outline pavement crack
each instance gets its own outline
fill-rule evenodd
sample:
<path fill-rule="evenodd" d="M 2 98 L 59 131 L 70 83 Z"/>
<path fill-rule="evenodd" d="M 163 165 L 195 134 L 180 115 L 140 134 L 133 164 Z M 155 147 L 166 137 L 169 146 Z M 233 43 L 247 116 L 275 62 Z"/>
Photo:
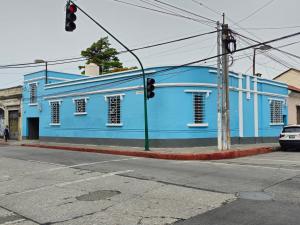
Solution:
<path fill-rule="evenodd" d="M 61 223 L 67 222 L 81 218 L 88 216 L 94 215 L 95 214 L 99 212 L 100 211 L 96 211 L 96 212 L 89 213 L 78 216 L 73 217 L 69 219 L 59 221 L 49 222 L 47 222 L 39 225 L 51 225 Z"/>

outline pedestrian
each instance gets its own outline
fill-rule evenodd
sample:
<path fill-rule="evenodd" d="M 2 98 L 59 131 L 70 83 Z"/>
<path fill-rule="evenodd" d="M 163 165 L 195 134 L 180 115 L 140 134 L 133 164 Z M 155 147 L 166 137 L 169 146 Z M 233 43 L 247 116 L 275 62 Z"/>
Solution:
<path fill-rule="evenodd" d="M 5 142 L 7 142 L 9 138 L 9 129 L 7 125 L 6 128 L 4 130 L 4 134 Z"/>

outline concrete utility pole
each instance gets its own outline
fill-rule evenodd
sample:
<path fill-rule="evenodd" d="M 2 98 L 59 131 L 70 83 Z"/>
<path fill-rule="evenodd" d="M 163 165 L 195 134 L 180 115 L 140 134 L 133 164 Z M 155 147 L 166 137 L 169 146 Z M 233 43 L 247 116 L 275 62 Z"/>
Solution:
<path fill-rule="evenodd" d="M 228 29 L 228 24 L 223 23 L 222 26 L 222 75 L 223 79 L 222 88 L 223 86 L 222 97 L 223 104 L 222 113 L 222 127 L 223 145 L 221 149 L 226 150 L 230 149 L 231 142 L 230 135 L 230 124 L 229 103 L 229 80 L 228 59 L 228 52 L 229 54 L 228 47 L 228 41 L 227 43 L 229 30 Z"/>
<path fill-rule="evenodd" d="M 221 54 L 221 33 L 220 24 L 221 23 L 217 22 L 217 56 L 218 54 L 217 61 L 217 67 L 218 81 L 218 85 L 217 104 L 217 113 L 218 131 L 218 150 L 223 150 L 223 146 L 222 123 L 222 107 L 223 103 L 222 94 L 222 84 L 223 82 L 220 65 L 221 63 L 220 52 Z"/>

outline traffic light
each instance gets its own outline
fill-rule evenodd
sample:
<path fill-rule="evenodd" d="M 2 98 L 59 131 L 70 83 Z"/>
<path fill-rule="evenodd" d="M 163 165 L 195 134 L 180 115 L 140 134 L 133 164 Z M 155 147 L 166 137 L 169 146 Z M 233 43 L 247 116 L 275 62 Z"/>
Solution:
<path fill-rule="evenodd" d="M 147 99 L 153 98 L 155 95 L 155 93 L 153 92 L 155 88 L 154 86 L 155 82 L 156 81 L 152 78 L 147 78 Z"/>
<path fill-rule="evenodd" d="M 65 29 L 66 31 L 71 32 L 76 29 L 76 24 L 74 22 L 76 21 L 76 17 L 77 18 L 75 14 L 77 10 L 77 6 L 74 4 L 67 4 L 66 10 L 66 14 Z"/>

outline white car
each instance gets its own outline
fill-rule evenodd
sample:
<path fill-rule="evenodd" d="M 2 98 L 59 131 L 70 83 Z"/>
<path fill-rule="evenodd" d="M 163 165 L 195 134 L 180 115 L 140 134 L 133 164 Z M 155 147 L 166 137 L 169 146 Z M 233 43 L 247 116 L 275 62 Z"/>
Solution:
<path fill-rule="evenodd" d="M 291 149 L 300 150 L 300 125 L 287 125 L 289 126 L 285 126 L 282 131 L 279 138 L 279 142 L 282 149 L 282 150 Z"/>

